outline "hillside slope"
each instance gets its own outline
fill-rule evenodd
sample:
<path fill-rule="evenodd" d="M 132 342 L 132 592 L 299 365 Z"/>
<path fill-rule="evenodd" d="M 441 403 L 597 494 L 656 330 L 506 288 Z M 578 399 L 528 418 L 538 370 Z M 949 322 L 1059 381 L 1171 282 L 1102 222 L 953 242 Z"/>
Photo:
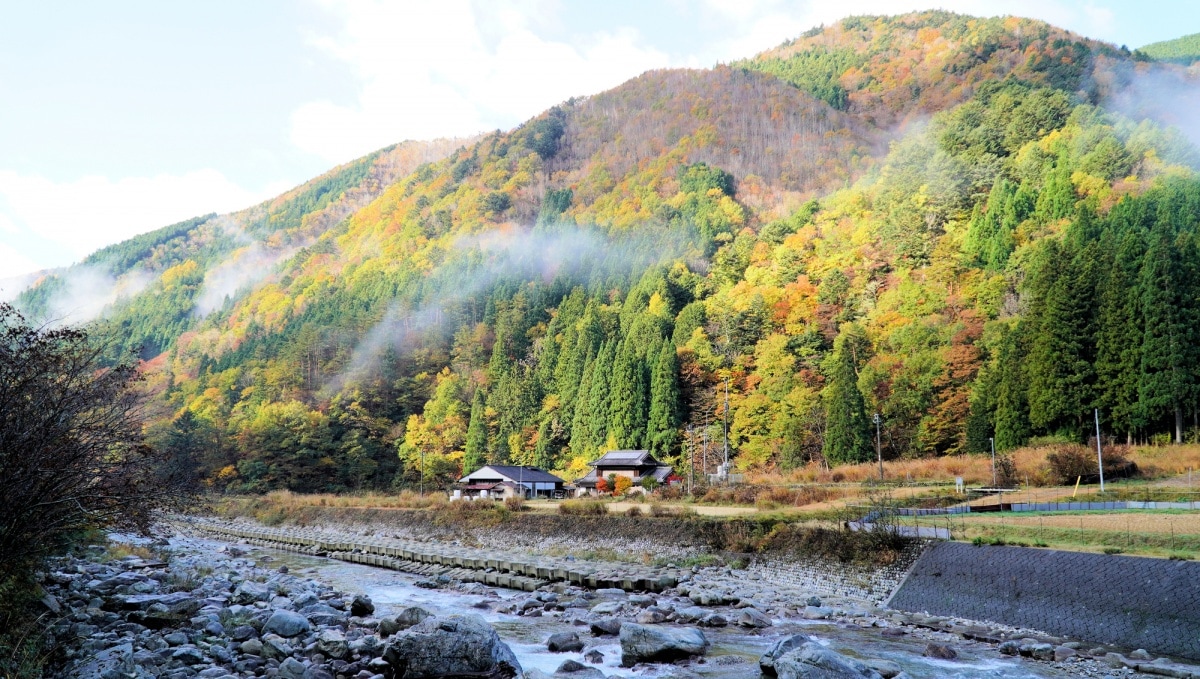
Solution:
<path fill-rule="evenodd" d="M 692 458 L 699 473 L 714 471 L 726 420 L 736 467 L 765 470 L 873 457 L 867 413 L 881 412 L 885 457 L 940 455 L 1018 445 L 1032 436 L 1083 437 L 1092 407 L 1104 409 L 1107 432 L 1124 437 L 1181 436 L 1200 390 L 1190 324 L 1200 313 L 1200 260 L 1195 253 L 1200 207 L 1195 151 L 1177 131 L 1100 108 L 1146 74 L 1165 74 L 1189 84 L 1189 74 L 1038 22 L 926 12 L 898 17 L 853 17 L 728 67 L 650 72 L 609 91 L 564 103 L 516 128 L 458 146 L 401 146 L 378 153 L 239 215 L 199 220 L 97 253 L 113 276 L 149 271 L 146 287 L 109 308 L 104 322 L 126 347 L 141 346 L 155 405 L 150 436 L 219 488 L 347 489 L 446 481 L 485 461 L 525 462 L 580 475 L 590 457 L 609 447 L 645 447 L 680 465 Z M 26 309 L 50 299 L 45 282 L 25 295 Z"/>

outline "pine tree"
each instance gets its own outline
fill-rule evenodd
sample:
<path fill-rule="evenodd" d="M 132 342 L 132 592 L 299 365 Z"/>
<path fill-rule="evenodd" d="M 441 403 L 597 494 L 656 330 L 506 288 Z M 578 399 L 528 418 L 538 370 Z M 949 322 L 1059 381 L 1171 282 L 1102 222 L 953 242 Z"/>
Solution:
<path fill-rule="evenodd" d="M 829 360 L 829 382 L 822 392 L 826 413 L 826 428 L 822 451 L 829 464 L 854 463 L 870 460 L 874 456 L 873 443 L 863 397 L 858 387 L 855 359 L 850 343 L 849 333 L 844 329 L 835 340 L 833 352 Z"/>
<path fill-rule="evenodd" d="M 635 345 L 630 341 L 622 341 L 617 346 L 610 389 L 609 410 L 609 430 L 621 448 L 634 449 L 641 449 L 645 441 L 647 420 L 647 388 L 644 364 L 638 357 Z"/>
<path fill-rule="evenodd" d="M 997 374 L 996 380 L 995 409 L 993 416 L 995 446 L 997 450 L 1008 450 L 1021 446 L 1027 441 L 1030 431 L 1028 413 L 1026 375 L 1023 364 L 1024 355 L 1021 346 L 1021 325 L 1005 333 L 1001 342 L 994 368 Z"/>
<path fill-rule="evenodd" d="M 591 427 L 590 390 L 595 361 L 593 356 L 589 356 L 578 388 L 578 396 L 572 417 L 569 439 L 569 446 L 573 454 L 578 455 L 591 450 L 592 444 L 590 437 Z"/>
<path fill-rule="evenodd" d="M 1098 294 L 1100 306 L 1097 329 L 1097 406 L 1104 411 L 1115 432 L 1124 433 L 1129 441 L 1141 423 L 1138 403 L 1138 390 L 1141 367 L 1141 355 L 1144 332 L 1141 323 L 1138 275 L 1144 248 L 1140 236 L 1130 231 L 1122 238 L 1120 246 L 1113 256 L 1106 258 L 1107 270 Z"/>
<path fill-rule="evenodd" d="M 483 388 L 477 388 L 473 397 L 463 459 L 463 474 L 469 474 L 483 465 L 486 458 L 487 436 L 486 409 Z"/>
<path fill-rule="evenodd" d="M 612 376 L 615 347 L 613 341 L 608 341 L 602 347 L 594 362 L 589 390 L 586 440 L 589 450 L 594 450 L 603 444 L 609 434 L 609 423 L 610 383 Z"/>
<path fill-rule="evenodd" d="M 678 380 L 679 365 L 675 347 L 669 341 L 662 345 L 652 376 L 650 404 L 647 438 L 648 447 L 656 456 L 669 457 L 675 454 L 679 439 L 679 428 L 682 422 L 682 413 Z"/>
<path fill-rule="evenodd" d="M 1193 327 L 1195 319 L 1195 285 L 1184 254 L 1193 255 L 1195 250 L 1188 235 L 1181 236 L 1175 244 L 1167 226 L 1160 223 L 1152 234 L 1140 274 L 1140 282 L 1144 329 L 1139 387 L 1139 401 L 1144 417 L 1152 422 L 1167 415 L 1173 416 L 1174 435 L 1177 443 L 1182 441 L 1183 413 L 1193 394 L 1195 380 L 1192 372 L 1197 360 Z"/>
<path fill-rule="evenodd" d="M 1095 251 L 1090 247 L 1076 252 L 1049 240 L 1038 265 L 1031 271 L 1030 284 L 1034 297 L 1029 310 L 1029 326 L 1032 332 L 1026 366 L 1028 381 L 1029 420 L 1032 426 L 1045 432 L 1072 427 L 1078 435 L 1084 414 L 1090 411 L 1093 400 L 1094 373 L 1092 363 L 1094 352 L 1093 304 L 1095 287 L 1092 277 L 1093 270 L 1087 263 Z"/>

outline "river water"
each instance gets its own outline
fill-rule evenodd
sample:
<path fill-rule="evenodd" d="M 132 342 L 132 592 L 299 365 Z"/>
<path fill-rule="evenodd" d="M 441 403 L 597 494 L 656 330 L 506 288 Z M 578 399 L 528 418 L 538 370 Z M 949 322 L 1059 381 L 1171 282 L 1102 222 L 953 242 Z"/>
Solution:
<path fill-rule="evenodd" d="M 376 617 L 391 616 L 414 604 L 437 614 L 477 613 L 490 622 L 514 652 L 524 668 L 552 672 L 566 659 L 582 660 L 582 653 L 549 653 L 544 642 L 554 632 L 576 631 L 589 650 L 599 650 L 605 657 L 601 669 L 610 676 L 658 678 L 672 676 L 672 666 L 640 665 L 632 669 L 620 667 L 620 648 L 615 638 L 593 638 L 586 628 L 572 625 L 570 620 L 550 616 L 535 618 L 497 612 L 508 600 L 521 601 L 529 595 L 506 589 L 479 586 L 478 594 L 416 587 L 418 576 L 385 569 L 258 547 L 237 545 L 263 566 L 287 566 L 293 574 L 313 578 L 348 593 L 366 593 L 376 605 Z M 798 633 L 808 634 L 835 651 L 854 657 L 884 659 L 898 663 L 913 679 L 963 679 L 1073 677 L 1082 675 L 1047 663 L 1000 655 L 993 645 L 947 636 L 946 640 L 959 654 L 953 662 L 923 657 L 922 653 L 929 640 L 915 636 L 883 637 L 878 628 L 863 628 L 826 621 L 775 618 L 775 626 L 762 630 L 747 630 L 735 627 L 703 629 L 713 646 L 704 662 L 688 665 L 688 670 L 708 679 L 758 678 L 757 658 L 781 638 Z M 215 550 L 226 543 L 208 539 L 176 537 L 174 541 L 190 543 L 185 547 Z"/>

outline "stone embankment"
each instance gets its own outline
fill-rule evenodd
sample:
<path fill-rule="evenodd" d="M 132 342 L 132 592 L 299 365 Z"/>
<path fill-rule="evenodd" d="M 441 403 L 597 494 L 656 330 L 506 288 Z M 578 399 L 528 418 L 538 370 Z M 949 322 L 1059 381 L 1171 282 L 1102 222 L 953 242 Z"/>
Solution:
<path fill-rule="evenodd" d="M 483 550 L 436 542 L 424 542 L 377 536 L 356 539 L 330 532 L 304 528 L 266 528 L 206 520 L 192 522 L 193 529 L 214 537 L 390 569 L 448 581 L 473 582 L 531 592 L 558 581 L 593 588 L 613 588 L 628 591 L 660 592 L 677 584 L 683 572 L 678 568 L 595 562 L 581 562 L 569 557 L 536 556 L 525 553 Z"/>
<path fill-rule="evenodd" d="M 189 525 L 214 537 L 384 567 L 431 577 L 442 576 L 529 591 L 547 583 L 565 582 L 589 587 L 658 592 L 670 587 L 691 570 L 670 565 L 713 551 L 705 545 L 704 522 L 645 519 L 539 516 L 516 516 L 501 526 L 460 526 L 455 532 L 428 521 L 427 512 L 395 512 L 385 520 L 362 520 L 355 512 L 346 511 L 343 524 L 331 515 L 318 517 L 315 524 L 271 528 L 249 521 L 212 518 L 188 518 Z M 748 558 L 736 579 L 770 582 L 782 591 L 804 591 L 880 604 L 890 597 L 925 547 L 923 542 L 913 542 L 893 563 L 883 566 L 847 563 L 802 553 L 779 553 Z M 576 558 L 570 555 L 598 545 L 606 546 L 613 551 L 665 566 Z M 580 524 L 563 523 L 564 518 Z"/>

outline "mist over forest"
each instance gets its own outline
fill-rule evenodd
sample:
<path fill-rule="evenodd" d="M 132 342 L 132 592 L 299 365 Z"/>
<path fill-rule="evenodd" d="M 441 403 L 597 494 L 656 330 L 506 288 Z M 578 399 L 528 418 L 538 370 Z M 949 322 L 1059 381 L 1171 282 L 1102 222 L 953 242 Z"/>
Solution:
<path fill-rule="evenodd" d="M 611 90 L 564 102 L 513 129 L 462 139 L 399 143 L 342 166 L 265 203 L 232 214 L 201 216 L 101 249 L 76 266 L 44 274 L 14 297 L 24 315 L 41 323 L 83 323 L 111 341 L 110 362 L 134 354 L 143 366 L 148 438 L 215 491 L 386 489 L 448 483 L 485 462 L 538 465 L 573 480 L 608 448 L 646 449 L 680 469 L 712 472 L 716 455 L 689 454 L 728 435 L 735 469 L 768 473 L 870 460 L 876 455 L 872 413 L 880 413 L 883 458 L 935 457 L 1016 448 L 1034 440 L 1087 441 L 1099 408 L 1104 436 L 1117 441 L 1195 441 L 1200 435 L 1200 151 L 1200 77 L 1185 47 L 1133 52 L 1029 19 L 969 17 L 936 10 L 894 17 L 854 17 L 812 31 L 750 58 L 712 68 L 650 71 Z"/>

